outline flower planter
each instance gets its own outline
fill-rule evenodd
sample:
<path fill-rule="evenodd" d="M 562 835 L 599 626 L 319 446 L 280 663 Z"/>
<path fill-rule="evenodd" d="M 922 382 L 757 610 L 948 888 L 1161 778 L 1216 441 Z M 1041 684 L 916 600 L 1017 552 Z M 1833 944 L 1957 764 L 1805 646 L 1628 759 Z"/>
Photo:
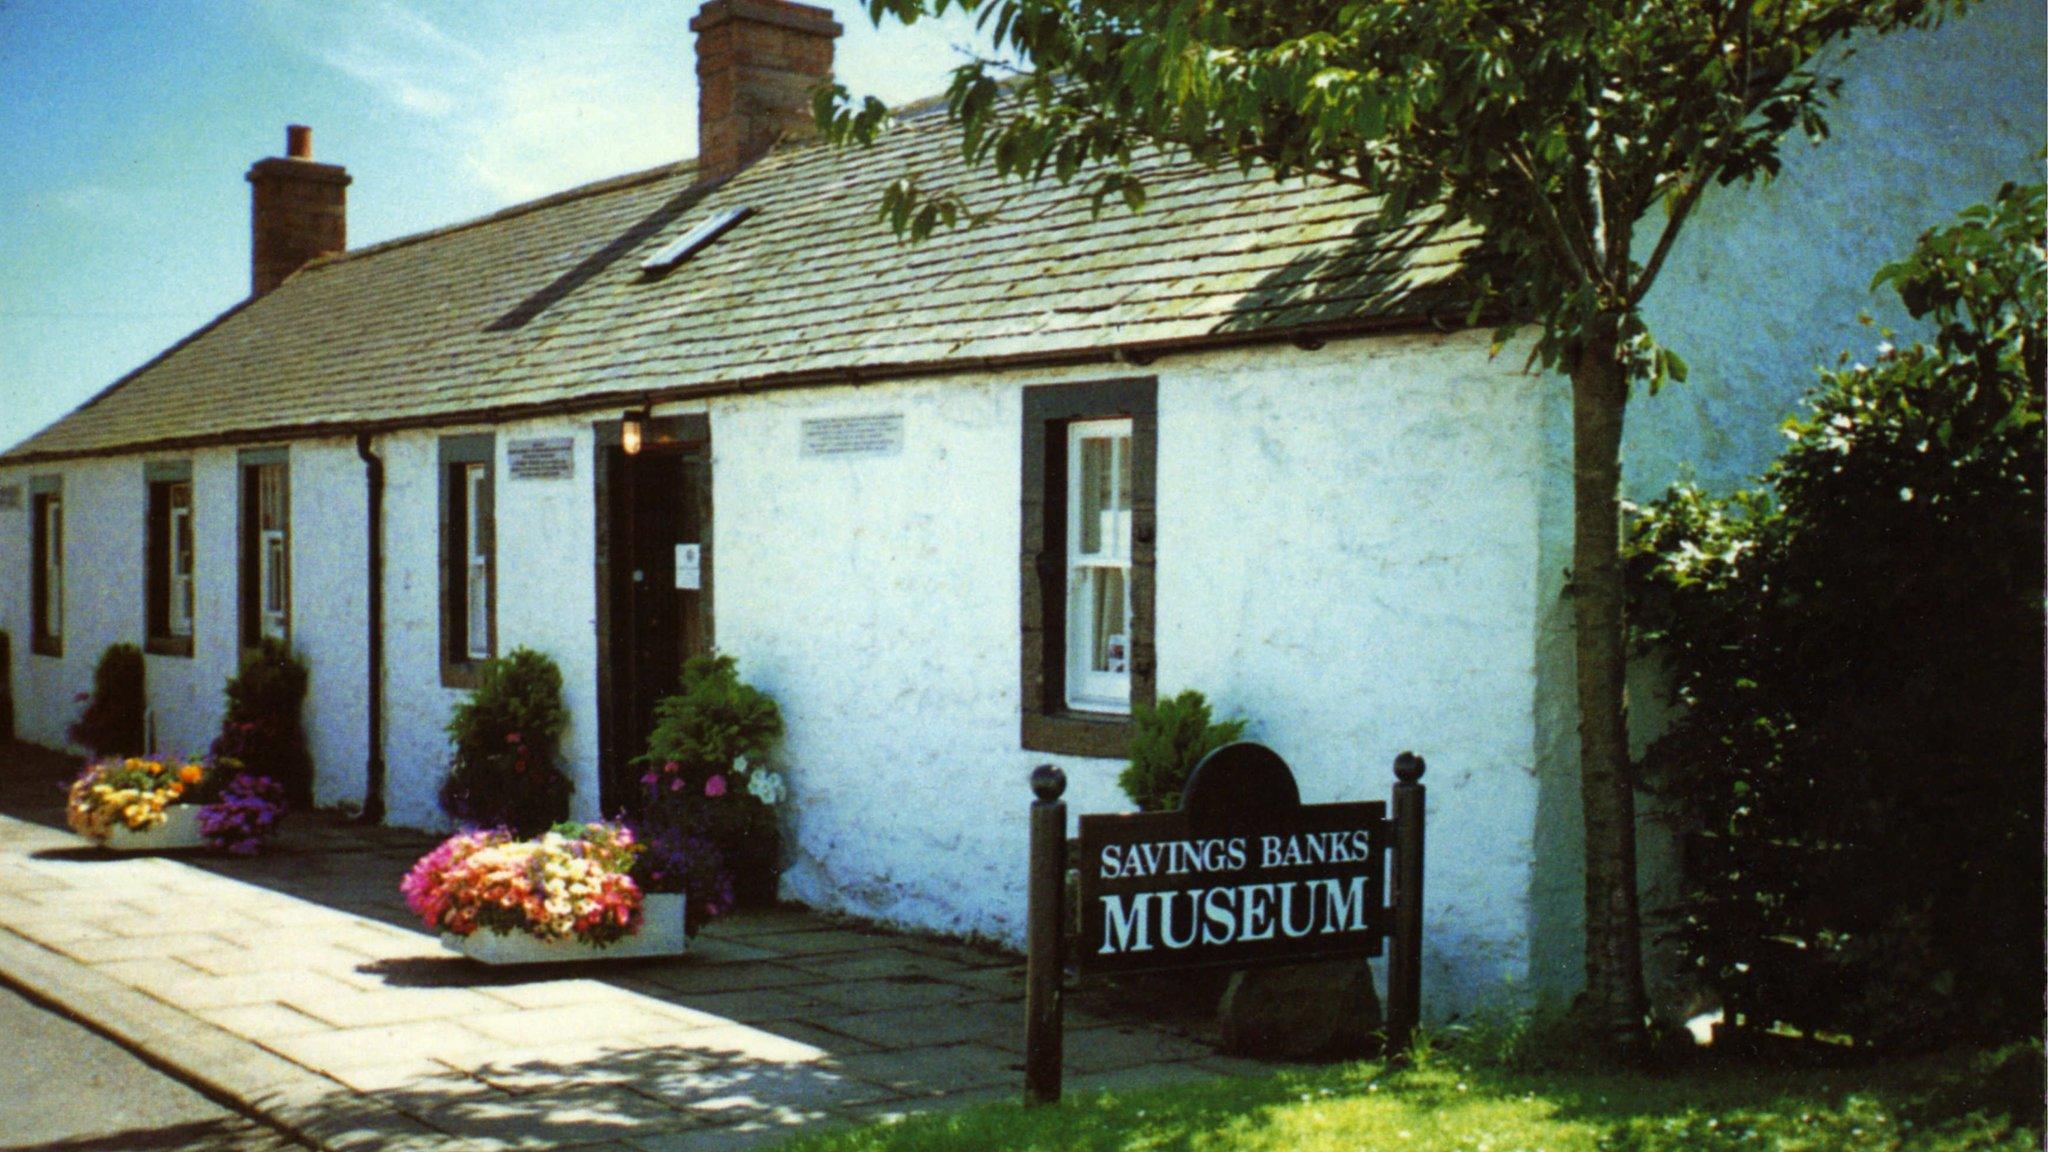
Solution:
<path fill-rule="evenodd" d="M 686 953 L 685 913 L 686 901 L 682 894 L 660 893 L 643 895 L 643 921 L 637 933 L 602 948 L 574 940 L 545 940 L 522 932 L 500 933 L 483 928 L 465 937 L 443 932 L 441 940 L 444 947 L 488 966 L 674 956 Z"/>
<path fill-rule="evenodd" d="M 100 844 L 106 850 L 123 852 L 147 852 L 188 849 L 205 847 L 207 843 L 199 824 L 199 806 L 192 804 L 174 804 L 164 810 L 165 822 L 152 828 L 137 830 L 117 824 Z"/>

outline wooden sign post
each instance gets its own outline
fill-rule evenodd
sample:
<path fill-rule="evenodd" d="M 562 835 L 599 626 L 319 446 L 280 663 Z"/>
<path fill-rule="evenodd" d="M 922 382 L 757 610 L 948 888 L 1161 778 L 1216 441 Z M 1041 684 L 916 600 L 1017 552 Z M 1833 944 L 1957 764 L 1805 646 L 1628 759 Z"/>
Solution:
<path fill-rule="evenodd" d="M 1276 753 L 1258 744 L 1239 743 L 1215 750 L 1196 767 L 1174 812 L 1081 816 L 1077 868 L 1081 908 L 1078 938 L 1066 940 L 1065 877 L 1068 870 L 1064 773 L 1049 764 L 1034 770 L 1030 841 L 1026 1023 L 1026 1102 L 1051 1103 L 1060 1099 L 1063 1061 L 1063 978 L 1070 967 L 1077 976 L 1223 965 L 1241 967 L 1388 954 L 1385 1036 L 1389 1055 L 1404 1053 L 1419 1017 L 1424 760 L 1408 752 L 1396 759 L 1392 818 L 1382 801 L 1302 805 L 1292 772 Z"/>

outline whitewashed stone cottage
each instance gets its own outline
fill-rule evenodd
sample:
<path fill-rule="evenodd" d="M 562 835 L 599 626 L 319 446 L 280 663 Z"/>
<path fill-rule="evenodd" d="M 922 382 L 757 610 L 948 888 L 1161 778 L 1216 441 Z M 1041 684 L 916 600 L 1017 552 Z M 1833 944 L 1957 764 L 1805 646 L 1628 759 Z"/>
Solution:
<path fill-rule="evenodd" d="M 529 645 L 562 665 L 573 719 L 566 748 L 581 815 L 614 809 L 650 708 L 686 654 L 716 644 L 783 706 L 793 795 L 787 896 L 892 922 L 1020 939 L 1027 769 L 1048 759 L 1066 767 L 1079 811 L 1126 808 L 1115 784 L 1132 702 L 1198 686 L 1295 763 L 1310 800 L 1383 795 L 1393 754 L 1411 745 L 1431 759 L 1430 981 L 1439 1010 L 1507 982 L 1567 990 L 1580 978 L 1568 608 L 1560 599 L 1569 539 L 1567 388 L 1454 322 L 1458 242 L 1372 230 L 1351 190 L 1158 165 L 1147 212 L 1103 214 L 1051 187 L 1024 190 L 997 223 L 903 247 L 873 220 L 881 185 L 905 167 L 956 163 L 943 116 L 912 117 L 873 152 L 770 142 L 806 117 L 800 93 L 828 71 L 838 27 L 824 11 L 775 0 L 713 0 L 696 19 L 703 154 L 420 235 L 345 251 L 345 170 L 312 160 L 308 134 L 254 167 L 253 294 L 0 459 L 0 629 L 13 639 L 4 678 L 23 738 L 59 746 L 97 657 L 115 641 L 145 646 L 155 743 L 166 752 L 206 749 L 239 653 L 263 635 L 286 638 L 313 670 L 307 717 L 322 803 L 362 803 L 375 765 L 391 822 L 433 827 L 449 709 L 482 657 Z M 1838 137 L 1769 190 L 1709 200 L 1655 305 L 1660 333 L 1695 362 L 1695 383 L 1637 406 L 1637 486 L 1660 484 L 1683 459 L 1722 481 L 1755 468 L 1815 361 L 1868 340 L 1851 325 L 1872 269 L 1957 208 L 2030 171 L 2042 135 L 2040 6 L 2013 2 L 1867 52 L 1837 117 Z"/>

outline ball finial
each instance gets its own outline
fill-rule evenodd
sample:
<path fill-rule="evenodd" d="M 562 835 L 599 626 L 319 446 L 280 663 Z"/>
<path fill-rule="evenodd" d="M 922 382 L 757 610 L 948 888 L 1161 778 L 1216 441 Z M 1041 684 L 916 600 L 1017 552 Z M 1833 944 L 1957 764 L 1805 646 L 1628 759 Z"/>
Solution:
<path fill-rule="evenodd" d="M 1030 781 L 1032 790 L 1039 801 L 1049 803 L 1058 799 L 1063 795 L 1067 785 L 1066 775 L 1059 767 L 1049 764 L 1039 766 L 1032 771 Z"/>
<path fill-rule="evenodd" d="M 1426 766 L 1424 758 L 1411 752 L 1405 751 L 1397 756 L 1394 765 L 1394 772 L 1398 780 L 1404 783 L 1414 783 L 1423 776 Z"/>

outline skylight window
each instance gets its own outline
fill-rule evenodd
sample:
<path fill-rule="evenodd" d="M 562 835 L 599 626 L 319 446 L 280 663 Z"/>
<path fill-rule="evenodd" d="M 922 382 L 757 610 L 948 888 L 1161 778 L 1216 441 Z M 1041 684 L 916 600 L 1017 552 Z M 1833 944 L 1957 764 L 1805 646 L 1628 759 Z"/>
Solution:
<path fill-rule="evenodd" d="M 641 269 L 646 272 L 665 272 L 674 268 L 711 243 L 732 227 L 752 214 L 753 210 L 745 205 L 723 210 L 703 221 L 682 236 L 661 248 L 642 262 Z"/>

